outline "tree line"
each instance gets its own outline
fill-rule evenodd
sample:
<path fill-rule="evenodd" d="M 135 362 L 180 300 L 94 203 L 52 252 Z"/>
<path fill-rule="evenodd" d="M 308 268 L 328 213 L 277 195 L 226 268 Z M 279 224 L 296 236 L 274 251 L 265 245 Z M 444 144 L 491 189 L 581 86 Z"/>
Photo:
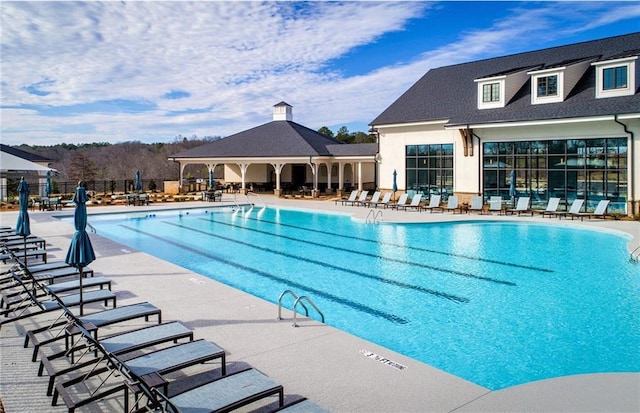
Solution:
<path fill-rule="evenodd" d="M 52 160 L 50 167 L 58 171 L 53 180 L 69 182 L 89 181 L 113 181 L 127 179 L 134 179 L 136 171 L 140 171 L 142 178 L 157 180 L 159 186 L 162 180 L 179 180 L 179 167 L 177 163 L 170 161 L 168 157 L 189 149 L 220 139 L 220 136 L 199 137 L 195 135 L 189 137 L 178 135 L 171 143 L 144 143 L 137 141 L 131 141 L 113 144 L 105 142 L 82 144 L 59 144 L 51 146 L 28 145 L 24 144 L 16 147 L 22 150 L 36 154 Z M 366 143 L 375 142 L 375 137 L 362 132 L 349 132 L 345 125 L 335 133 L 324 125 L 317 131 L 327 136 L 346 143 Z M 188 165 L 184 173 L 195 178 L 208 178 L 208 171 L 205 165 Z"/>

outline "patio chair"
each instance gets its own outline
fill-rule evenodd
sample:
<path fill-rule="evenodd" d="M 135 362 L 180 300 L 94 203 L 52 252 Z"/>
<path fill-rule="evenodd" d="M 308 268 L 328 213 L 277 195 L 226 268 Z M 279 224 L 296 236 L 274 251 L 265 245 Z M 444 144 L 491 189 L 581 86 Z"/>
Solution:
<path fill-rule="evenodd" d="M 442 196 L 438 194 L 434 194 L 430 196 L 429 204 L 422 207 L 422 209 L 427 210 L 431 212 L 436 209 L 440 208 L 441 197 Z"/>
<path fill-rule="evenodd" d="M 579 211 L 581 210 L 584 203 L 584 199 L 577 199 L 576 197 L 572 203 L 568 211 L 558 211 L 554 214 L 558 216 L 559 220 L 563 217 L 576 215 L 581 212 Z"/>
<path fill-rule="evenodd" d="M 606 218 L 606 211 L 608 207 L 610 200 L 600 200 L 593 212 L 575 213 L 567 214 L 573 218 L 578 218 L 578 217 L 582 220 L 586 217 L 590 219 L 593 217 L 600 217 L 604 219 Z"/>
<path fill-rule="evenodd" d="M 454 195 L 450 195 L 447 201 L 447 205 L 440 207 L 440 208 L 443 212 L 445 211 L 454 212 L 454 214 L 456 210 L 459 210 L 461 214 L 462 213 L 462 209 L 459 205 L 459 200 L 458 196 Z"/>
<path fill-rule="evenodd" d="M 539 211 L 543 218 L 548 215 L 549 217 L 556 215 L 560 202 L 561 199 L 556 197 L 550 197 L 545 210 Z"/>
<path fill-rule="evenodd" d="M 163 386 L 157 384 L 164 382 L 163 378 L 156 374 L 152 374 L 144 376 L 134 376 L 140 389 L 149 400 L 148 405 L 154 408 L 159 408 L 165 412 L 177 412 L 186 411 L 195 406 L 203 412 L 227 412 L 253 403 L 271 396 L 278 395 L 278 407 L 284 406 L 284 391 L 283 386 L 277 383 L 266 375 L 255 369 L 249 368 L 194 386 L 183 386 L 189 389 L 170 396 L 160 390 Z"/>
<path fill-rule="evenodd" d="M 397 207 L 398 210 L 402 209 L 406 211 L 410 208 L 420 210 L 421 206 L 420 207 L 420 203 L 422 200 L 422 194 L 418 193 L 415 193 L 413 197 L 411 203 L 402 205 Z"/>
<path fill-rule="evenodd" d="M 515 208 L 507 209 L 505 212 L 506 215 L 512 215 L 516 213 L 519 217 L 522 213 L 531 213 L 532 217 L 533 215 L 533 211 L 529 209 L 530 201 L 530 197 L 519 197 Z"/>
<path fill-rule="evenodd" d="M 469 212 L 479 212 L 481 215 L 484 211 L 484 206 L 483 197 L 481 196 L 473 196 L 471 200 L 471 204 L 469 208 Z"/>
<path fill-rule="evenodd" d="M 351 192 L 349 197 L 348 199 L 344 199 L 340 202 L 342 202 L 342 205 L 344 205 L 347 203 L 351 203 L 351 204 L 356 201 L 358 193 L 358 192 L 359 191 L 355 190 Z M 337 204 L 337 201 L 336 202 Z"/>
<path fill-rule="evenodd" d="M 379 201 L 381 194 L 381 192 L 379 191 L 375 191 L 370 200 L 365 201 L 362 206 L 369 207 L 373 204 L 377 203 Z"/>
<path fill-rule="evenodd" d="M 406 204 L 409 195 L 406 193 L 405 193 L 401 195 L 397 202 L 388 204 L 388 206 L 392 208 L 392 209 L 396 209 L 400 206 L 402 206 Z"/>
<path fill-rule="evenodd" d="M 386 192 L 380 201 L 376 202 L 371 202 L 367 205 L 370 207 L 376 208 L 379 206 L 386 208 L 391 200 L 392 192 Z"/>
<path fill-rule="evenodd" d="M 489 200 L 489 207 L 487 213 L 490 214 L 493 212 L 498 212 L 500 215 L 502 212 L 502 197 L 500 196 L 491 196 Z"/>

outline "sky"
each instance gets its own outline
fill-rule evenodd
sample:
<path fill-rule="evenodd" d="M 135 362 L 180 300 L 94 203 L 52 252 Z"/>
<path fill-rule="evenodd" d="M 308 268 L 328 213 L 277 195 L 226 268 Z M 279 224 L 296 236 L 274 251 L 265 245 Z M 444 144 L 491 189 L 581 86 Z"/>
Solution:
<path fill-rule="evenodd" d="M 350 132 L 367 131 L 370 122 L 432 68 L 608 37 L 640 31 L 640 1 L 607 2 L 547 1 L 536 2 L 308 1 L 259 2 L 241 1 L 131 1 L 83 2 L 53 1 L 41 2 L 0 0 L 0 142 L 9 145 L 43 145 L 138 141 L 146 143 L 172 142 L 181 137 L 228 136 L 271 121 L 274 104 L 284 101 L 293 106 L 293 121 L 316 130 L 325 125 L 335 132 L 344 125 Z"/>

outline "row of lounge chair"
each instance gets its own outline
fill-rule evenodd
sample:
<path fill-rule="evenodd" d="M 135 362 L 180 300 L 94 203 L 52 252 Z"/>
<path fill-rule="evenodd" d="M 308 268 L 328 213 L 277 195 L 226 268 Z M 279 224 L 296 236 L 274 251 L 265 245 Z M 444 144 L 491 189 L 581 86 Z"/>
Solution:
<path fill-rule="evenodd" d="M 298 397 L 285 405 L 284 387 L 248 364 L 228 372 L 225 350 L 213 342 L 194 338 L 194 332 L 178 321 L 162 322 L 162 311 L 151 303 L 143 302 L 117 307 L 115 295 L 111 290 L 112 284 L 106 277 L 94 275 L 92 270 L 83 271 L 82 296 L 80 300 L 80 273 L 60 261 L 27 266 L 17 253 L 12 258 L 16 263 L 0 275 L 1 311 L 0 328 L 10 323 L 24 323 L 24 348 L 33 347 L 31 358 L 33 362 L 39 362 L 38 376 L 48 376 L 47 393 L 54 407 L 62 400 L 70 413 L 81 407 L 92 405 L 91 409 L 106 405 L 108 411 L 122 407 L 123 411 L 212 412 L 232 411 L 241 407 L 255 404 L 262 411 L 290 411 L 323 412 L 328 410 L 307 399 Z M 76 314 L 75 308 L 103 301 L 104 305 L 86 306 L 87 314 Z M 140 325 L 137 319 L 144 319 L 144 325 Z"/>
<path fill-rule="evenodd" d="M 554 197 L 550 198 L 545 209 L 530 209 L 530 197 L 519 197 L 515 208 L 504 208 L 501 196 L 491 196 L 486 206 L 482 196 L 473 196 L 470 205 L 460 205 L 458 196 L 450 194 L 445 205 L 441 203 L 441 195 L 431 195 L 428 203 L 422 204 L 422 194 L 415 193 L 409 203 L 409 194 L 403 193 L 396 202 L 391 202 L 391 192 L 386 192 L 383 196 L 380 191 L 375 191 L 369 200 L 367 199 L 369 192 L 365 190 L 360 192 L 356 190 L 351 192 L 349 198 L 340 201 L 342 205 L 361 206 L 371 208 L 388 208 L 400 210 L 407 210 L 453 212 L 463 212 L 494 213 L 509 215 L 516 215 L 540 213 L 543 217 L 550 216 L 555 216 L 559 218 L 596 218 L 605 218 L 609 200 L 601 200 L 593 212 L 582 212 L 584 199 L 575 199 L 567 211 L 558 211 L 562 199 Z"/>

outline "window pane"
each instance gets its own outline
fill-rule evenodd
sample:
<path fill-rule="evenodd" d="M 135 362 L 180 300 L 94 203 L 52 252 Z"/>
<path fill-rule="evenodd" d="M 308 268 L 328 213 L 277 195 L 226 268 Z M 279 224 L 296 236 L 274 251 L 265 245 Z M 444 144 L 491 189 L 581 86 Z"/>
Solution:
<path fill-rule="evenodd" d="M 406 155 L 409 156 L 415 156 L 416 154 L 416 145 L 407 145 L 406 148 Z"/>
<path fill-rule="evenodd" d="M 627 80 L 628 77 L 627 72 L 627 65 L 618 67 L 603 69 L 603 89 L 608 90 L 622 88 L 626 88 L 628 83 Z"/>

